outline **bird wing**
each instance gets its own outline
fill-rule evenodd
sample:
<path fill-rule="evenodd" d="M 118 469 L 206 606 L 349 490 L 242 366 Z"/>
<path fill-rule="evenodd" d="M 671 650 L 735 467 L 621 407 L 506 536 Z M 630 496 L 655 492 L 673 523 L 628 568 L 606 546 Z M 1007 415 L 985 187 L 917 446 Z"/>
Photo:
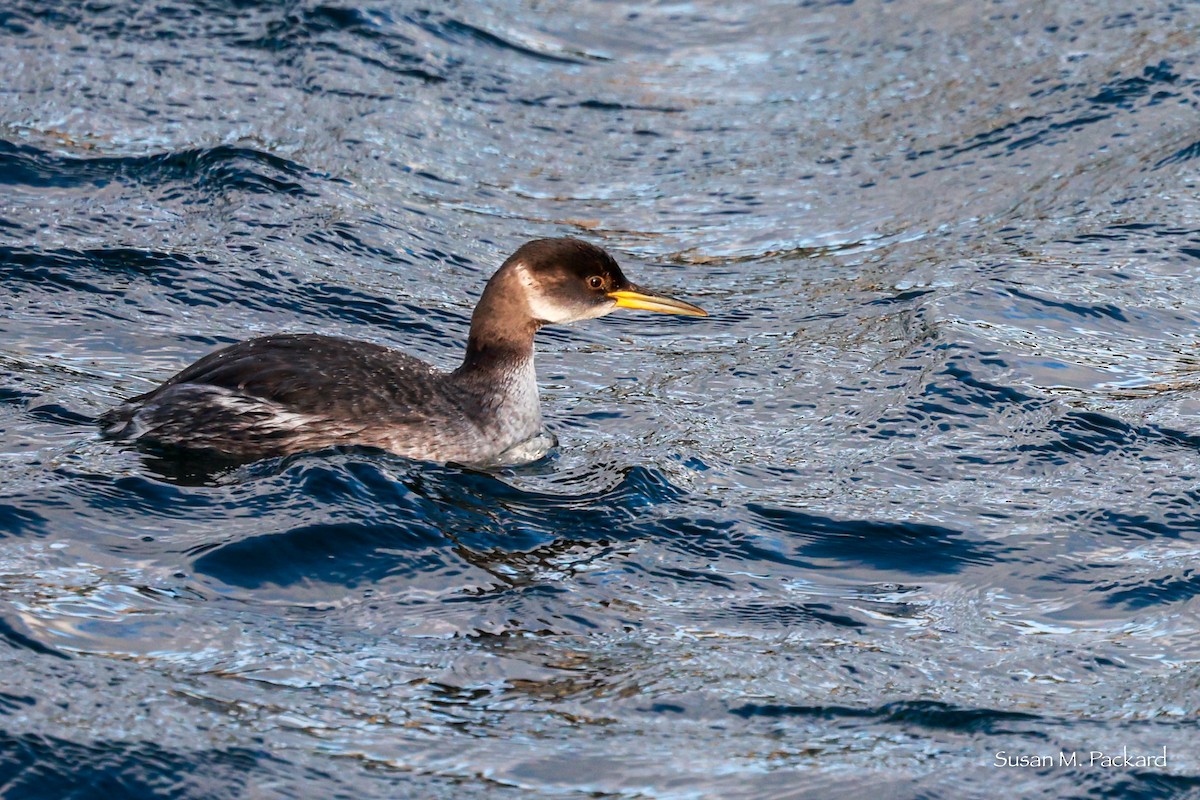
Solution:
<path fill-rule="evenodd" d="M 438 388 L 445 375 L 412 356 L 380 345 L 313 334 L 284 334 L 243 341 L 207 355 L 148 393 L 130 401 L 134 403 L 150 402 L 173 387 L 189 384 L 220 387 L 245 396 L 270 401 L 296 413 L 320 417 L 386 418 L 391 423 L 419 423 L 440 411 L 444 415 L 452 410 L 440 407 L 451 402 Z"/>

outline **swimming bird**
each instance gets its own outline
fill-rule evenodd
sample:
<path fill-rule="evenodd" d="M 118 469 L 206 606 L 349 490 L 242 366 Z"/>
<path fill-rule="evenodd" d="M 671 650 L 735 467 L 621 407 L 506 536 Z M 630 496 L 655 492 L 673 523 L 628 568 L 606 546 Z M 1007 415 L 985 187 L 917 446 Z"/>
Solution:
<path fill-rule="evenodd" d="M 707 317 L 699 307 L 635 285 L 625 277 L 615 259 L 599 247 L 571 237 L 529 241 L 510 256 L 488 282 L 473 312 L 464 360 L 458 368 L 447 373 L 398 350 L 371 343 L 317 334 L 276 334 L 237 343 L 207 355 L 147 393 L 129 399 L 99 418 L 103 435 L 188 451 L 202 451 L 243 461 L 339 446 L 368 446 L 415 459 L 470 464 L 506 463 L 505 456 L 543 433 L 534 362 L 534 334 L 543 326 L 600 317 L 620 307 Z"/>

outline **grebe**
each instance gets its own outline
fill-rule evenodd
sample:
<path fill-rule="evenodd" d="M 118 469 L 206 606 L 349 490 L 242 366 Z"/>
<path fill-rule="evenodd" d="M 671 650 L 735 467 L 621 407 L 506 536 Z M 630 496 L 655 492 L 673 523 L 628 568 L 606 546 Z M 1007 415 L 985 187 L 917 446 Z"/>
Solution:
<path fill-rule="evenodd" d="M 518 249 L 489 280 L 473 312 L 465 358 L 456 370 L 447 373 L 402 352 L 375 344 L 315 334 L 279 334 L 240 342 L 207 355 L 149 392 L 130 399 L 99 418 L 104 436 L 209 453 L 245 461 L 342 445 L 376 447 L 408 458 L 469 464 L 511 463 L 505 457 L 543 434 L 534 363 L 533 335 L 543 326 L 600 317 L 620 307 L 707 317 L 699 307 L 637 286 L 626 279 L 616 261 L 603 249 L 573 238 L 532 240 Z"/>

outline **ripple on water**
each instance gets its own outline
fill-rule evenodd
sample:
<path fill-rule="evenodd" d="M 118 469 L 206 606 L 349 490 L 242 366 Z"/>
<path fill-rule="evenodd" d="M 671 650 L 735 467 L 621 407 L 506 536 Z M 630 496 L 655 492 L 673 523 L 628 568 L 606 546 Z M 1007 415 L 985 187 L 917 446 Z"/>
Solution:
<path fill-rule="evenodd" d="M 27 509 L 23 509 L 7 503 L 0 503 L 0 536 L 21 536 L 36 535 L 46 530 L 47 520 L 36 512 Z"/>
<path fill-rule="evenodd" d="M 245 787 L 247 770 L 262 771 L 273 758 L 265 752 L 239 748 L 194 751 L 191 747 L 181 751 L 151 742 L 126 743 L 115 741 L 88 745 L 52 737 L 0 735 L 0 773 L 12 776 L 5 782 L 5 796 L 11 798 L 30 798 L 94 796 L 99 790 L 126 797 L 190 796 L 203 794 L 206 786 L 219 785 L 226 787 L 221 793 Z"/>
<path fill-rule="evenodd" d="M 192 204 L 204 198 L 211 202 L 236 192 L 252 194 L 281 194 L 287 196 L 305 196 L 313 194 L 299 181 L 319 177 L 295 162 L 264 151 L 229 145 L 144 156 L 82 158 L 54 154 L 30 145 L 18 145 L 0 139 L 0 185 L 66 189 L 104 186 L 111 182 L 143 185 L 154 188 L 164 202 L 184 197 Z"/>
<path fill-rule="evenodd" d="M 44 492 L 37 507 L 52 515 L 46 521 L 13 505 L 12 518 L 26 522 L 28 534 L 85 510 L 92 521 L 90 536 L 59 550 L 27 554 L 40 564 L 23 571 L 17 558 L 6 565 L 13 576 L 22 571 L 40 587 L 29 603 L 57 645 L 66 649 L 144 652 L 147 648 L 169 650 L 173 619 L 195 605 L 227 597 L 245 609 L 293 608 L 295 613 L 380 604 L 409 606 L 408 628 L 439 633 L 526 627 L 520 620 L 537 620 L 541 628 L 594 626 L 594 622 L 549 601 L 562 591 L 554 583 L 612 557 L 620 548 L 675 527 L 663 513 L 688 495 L 655 469 L 615 467 L 610 477 L 581 490 L 578 474 L 564 486 L 537 477 L 538 488 L 523 488 L 496 475 L 350 451 L 292 457 L 231 473 L 221 482 L 192 487 L 135 474 L 113 480 L 83 473 Z M 142 578 L 107 576 L 97 565 L 114 556 L 135 554 L 145 573 Z M 92 598 L 83 604 L 71 600 L 77 593 Z"/>
<path fill-rule="evenodd" d="M 786 534 L 785 548 L 790 545 L 796 554 L 814 567 L 841 569 L 854 564 L 892 576 L 950 574 L 975 566 L 995 564 L 1006 559 L 1006 547 L 993 542 L 972 540 L 966 533 L 936 525 L 897 521 L 841 520 L 794 510 L 750 504 L 747 508 L 766 529 Z"/>
<path fill-rule="evenodd" d="M 1041 718 L 1035 714 L 989 709 L 961 708 L 938 702 L 906 701 L 888 704 L 877 708 L 862 708 L 839 706 L 789 706 L 749 703 L 731 708 L 730 714 L 748 719 L 756 718 L 769 719 L 812 717 L 829 720 L 839 720 L 857 728 L 861 724 L 860 720 L 876 720 L 902 728 L 913 726 L 918 728 L 937 729 L 968 733 L 1033 733 Z"/>

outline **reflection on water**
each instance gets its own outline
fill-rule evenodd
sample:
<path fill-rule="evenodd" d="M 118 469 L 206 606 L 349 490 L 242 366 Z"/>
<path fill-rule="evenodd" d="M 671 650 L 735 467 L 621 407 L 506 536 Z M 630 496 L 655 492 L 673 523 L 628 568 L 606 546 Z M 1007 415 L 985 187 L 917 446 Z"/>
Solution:
<path fill-rule="evenodd" d="M 1200 547 L 1196 278 L 1200 266 L 1195 9 L 1182 5 L 858 3 L 448 5 L 186 2 L 70 6 L 21 0 L 0 12 L 0 58 L 13 68 L 0 107 L 0 577 L 0 793 L 6 797 L 759 797 L 964 796 L 1174 796 L 1197 792 L 1195 559 Z M 474 299 L 501 258 L 526 238 L 567 233 L 598 241 L 649 283 L 694 298 L 714 315 L 697 326 L 630 314 L 538 335 L 544 414 L 559 449 L 536 463 L 484 472 L 347 449 L 234 466 L 133 451 L 97 439 L 94 417 L 219 345 L 269 331 L 316 331 L 392 344 L 447 368 L 458 362 Z M 1141 769 L 999 768 L 994 757 L 1092 750 L 1157 754 L 1168 746 L 1168 766 Z"/>

